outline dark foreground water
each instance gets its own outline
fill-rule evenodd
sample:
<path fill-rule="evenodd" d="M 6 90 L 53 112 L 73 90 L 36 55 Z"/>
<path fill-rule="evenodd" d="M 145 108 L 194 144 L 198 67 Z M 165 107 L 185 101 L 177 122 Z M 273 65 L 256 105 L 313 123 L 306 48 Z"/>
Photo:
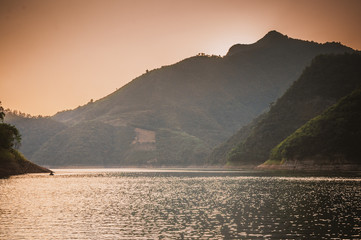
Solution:
<path fill-rule="evenodd" d="M 92 239 L 97 240 L 112 239 L 361 239 L 361 177 L 320 177 L 302 176 L 298 177 L 260 176 L 256 173 L 238 172 L 163 170 L 132 170 L 112 169 L 110 170 L 56 170 L 55 176 L 41 175 L 24 175 L 0 180 L 0 239 Z"/>

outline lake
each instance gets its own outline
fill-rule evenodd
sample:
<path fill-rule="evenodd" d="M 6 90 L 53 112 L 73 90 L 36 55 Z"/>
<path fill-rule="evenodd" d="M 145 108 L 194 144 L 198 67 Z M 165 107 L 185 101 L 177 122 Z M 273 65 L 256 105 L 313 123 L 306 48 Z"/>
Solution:
<path fill-rule="evenodd" d="M 307 175 L 289 176 L 283 174 L 234 171 L 206 171 L 178 169 L 174 170 L 118 169 L 55 169 L 55 175 L 37 174 L 18 176 L 0 180 L 0 239 L 14 240 L 23 239 L 81 239 L 108 240 L 119 239 L 361 239 L 361 175 L 347 176 L 327 176 L 317 177 L 312 174 Z"/>

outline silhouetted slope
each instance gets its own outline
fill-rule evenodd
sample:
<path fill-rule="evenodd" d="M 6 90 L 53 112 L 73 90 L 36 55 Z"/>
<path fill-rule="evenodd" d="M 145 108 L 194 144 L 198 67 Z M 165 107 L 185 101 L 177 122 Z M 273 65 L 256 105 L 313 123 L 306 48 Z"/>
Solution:
<path fill-rule="evenodd" d="M 197 56 L 186 59 L 176 64 L 149 71 L 113 93 L 97 101 L 70 111 L 59 112 L 52 119 L 66 124 L 70 127 L 75 127 L 82 123 L 92 121 L 110 125 L 116 127 L 124 127 L 137 128 L 152 131 L 157 137 L 153 143 L 144 143 L 142 147 L 138 144 L 129 144 L 119 156 L 131 152 L 134 160 L 138 156 L 144 162 L 155 164 L 174 164 L 173 159 L 180 159 L 182 163 L 194 163 L 195 156 L 205 156 L 211 148 L 225 140 L 240 128 L 266 109 L 270 103 L 279 97 L 298 76 L 313 57 L 321 53 L 336 53 L 351 52 L 351 49 L 340 44 L 322 44 L 292 39 L 274 31 L 267 34 L 264 38 L 253 44 L 232 47 L 226 57 Z M 61 150 L 43 152 L 43 147 L 37 151 L 37 155 L 42 158 L 32 160 L 52 165 L 52 158 L 60 158 L 61 151 L 67 152 L 72 155 L 73 148 L 64 146 Z M 180 141 L 183 148 L 176 151 L 167 142 L 163 136 L 168 136 L 173 140 Z M 53 137 L 51 142 L 44 143 L 47 149 L 55 149 L 58 144 Z M 98 150 L 92 147 L 81 150 L 94 152 Z M 119 158 L 119 164 L 124 164 L 124 158 Z M 79 160 L 72 164 L 86 164 Z M 197 143 L 197 149 L 190 143 Z M 99 164 L 107 160 L 99 159 Z M 199 159 L 196 164 L 202 164 Z M 147 144 L 152 147 L 146 148 Z M 77 133 L 74 128 L 72 132 Z M 107 154 L 104 158 L 108 160 Z"/>
<path fill-rule="evenodd" d="M 306 68 L 301 76 L 276 103 L 267 114 L 246 128 L 253 129 L 237 136 L 239 140 L 237 144 L 223 146 L 223 155 L 227 155 L 228 161 L 242 165 L 247 164 L 260 164 L 267 160 L 269 156 L 270 150 L 298 128 L 336 102 L 342 97 L 348 94 L 361 85 L 361 55 L 357 54 L 346 54 L 344 55 L 322 55 L 315 58 L 312 62 L 311 66 Z"/>
<path fill-rule="evenodd" d="M 357 89 L 351 94 L 343 98 L 337 103 L 318 116 L 309 121 L 279 144 L 271 151 L 270 159 L 274 161 L 282 162 L 287 165 L 291 162 L 295 163 L 294 168 L 298 165 L 310 165 L 309 168 L 311 168 L 315 165 L 335 165 L 339 167 L 344 164 L 356 164 L 361 166 L 361 150 L 360 146 L 361 140 L 361 89 Z"/>

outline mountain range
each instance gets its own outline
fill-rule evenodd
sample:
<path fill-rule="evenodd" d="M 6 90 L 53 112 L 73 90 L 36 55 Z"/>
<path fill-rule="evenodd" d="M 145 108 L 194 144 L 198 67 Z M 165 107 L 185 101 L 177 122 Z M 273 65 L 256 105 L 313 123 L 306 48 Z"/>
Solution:
<path fill-rule="evenodd" d="M 213 148 L 225 141 L 235 133 L 246 139 L 252 128 L 247 123 L 261 120 L 274 102 L 283 95 L 286 91 L 298 78 L 314 57 L 321 54 L 336 54 L 351 53 L 355 50 L 334 42 L 322 44 L 290 38 L 276 31 L 271 31 L 258 41 L 252 44 L 238 44 L 231 47 L 227 54 L 223 57 L 200 54 L 171 65 L 148 71 L 113 93 L 99 100 L 74 109 L 60 112 L 50 118 L 30 119 L 8 114 L 6 121 L 17 126 L 23 136 L 23 144 L 20 150 L 31 160 L 36 163 L 49 166 L 186 166 L 212 164 L 224 164 L 227 160 L 224 156 L 229 156 L 228 149 L 219 154 L 214 153 L 208 157 Z M 240 142 L 238 137 L 233 136 L 234 142 L 230 151 Z"/>

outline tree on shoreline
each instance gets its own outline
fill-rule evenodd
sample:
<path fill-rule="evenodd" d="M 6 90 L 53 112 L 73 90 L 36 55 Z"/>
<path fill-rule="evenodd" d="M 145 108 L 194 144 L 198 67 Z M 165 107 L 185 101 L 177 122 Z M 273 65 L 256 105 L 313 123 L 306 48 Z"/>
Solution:
<path fill-rule="evenodd" d="M 4 109 L 1 105 L 1 101 L 0 104 L 0 121 L 1 119 L 0 128 L 0 148 L 6 149 L 17 148 L 20 146 L 21 140 L 21 136 L 18 130 L 15 126 L 3 122 L 5 116 Z"/>

